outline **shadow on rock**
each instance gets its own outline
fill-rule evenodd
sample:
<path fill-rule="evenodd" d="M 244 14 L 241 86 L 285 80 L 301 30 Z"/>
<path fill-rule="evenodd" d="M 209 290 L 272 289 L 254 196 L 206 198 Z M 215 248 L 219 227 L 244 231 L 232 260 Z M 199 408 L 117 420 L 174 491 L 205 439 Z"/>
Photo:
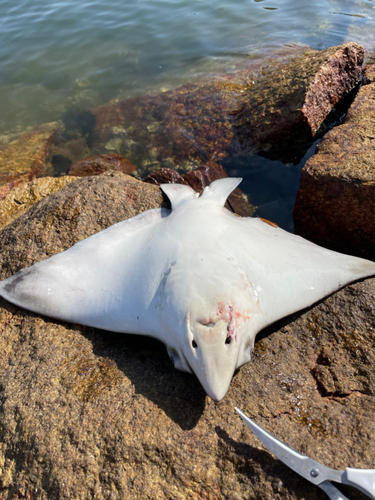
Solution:
<path fill-rule="evenodd" d="M 217 426 L 215 430 L 224 447 L 233 451 L 237 458 L 232 460 L 237 466 L 237 472 L 245 475 L 252 481 L 259 476 L 259 468 L 265 473 L 276 492 L 282 487 L 286 488 L 298 498 L 305 498 L 311 500 L 321 500 L 325 494 L 317 487 L 313 485 L 293 471 L 279 460 L 274 458 L 269 452 L 261 450 L 247 444 L 238 442 L 230 438 L 226 431 Z M 364 500 L 369 497 L 359 492 L 355 487 L 343 485 L 339 485 L 335 483 L 336 487 L 349 498 Z"/>
<path fill-rule="evenodd" d="M 237 441 L 231 438 L 225 430 L 217 426 L 215 430 L 225 449 L 228 456 L 233 454 L 238 457 L 230 459 L 236 464 L 237 472 L 247 476 L 251 481 L 255 481 L 260 477 L 265 475 L 272 484 L 275 493 L 276 493 L 286 488 L 292 496 L 299 498 L 305 498 L 311 500 L 321 500 L 322 496 L 322 492 L 316 487 L 312 486 L 309 482 L 298 475 L 278 459 L 273 457 L 271 453 L 257 448 L 245 443 Z"/>
<path fill-rule="evenodd" d="M 83 334 L 92 343 L 94 355 L 112 359 L 116 364 L 118 369 L 122 371 L 135 387 L 135 391 L 151 401 L 161 409 L 177 424 L 184 430 L 189 430 L 195 427 L 203 413 L 204 409 L 206 394 L 195 376 L 176 370 L 168 357 L 165 347 L 162 343 L 153 338 L 137 335 L 121 334 L 88 328 Z"/>
<path fill-rule="evenodd" d="M 245 475 L 252 481 L 259 476 L 259 468 L 263 471 L 273 486 L 276 492 L 282 487 L 287 488 L 290 493 L 294 493 L 297 498 L 305 498 L 309 500 L 320 500 L 325 496 L 319 488 L 303 478 L 293 471 L 277 458 L 275 459 L 271 453 L 259 449 L 245 443 L 238 442 L 232 439 L 225 430 L 218 426 L 216 426 L 215 430 L 225 449 L 230 450 L 237 456 L 237 460 L 232 458 L 232 462 L 236 464 L 237 472 Z M 359 500 L 366 500 L 367 496 L 359 492 L 356 488 L 349 486 L 335 483 L 335 486 L 344 494 L 351 498 Z"/>

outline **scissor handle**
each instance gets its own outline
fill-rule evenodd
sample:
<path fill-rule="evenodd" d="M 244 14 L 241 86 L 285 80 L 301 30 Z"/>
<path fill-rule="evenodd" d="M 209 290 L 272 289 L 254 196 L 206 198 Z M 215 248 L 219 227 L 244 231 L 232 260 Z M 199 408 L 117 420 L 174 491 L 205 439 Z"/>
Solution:
<path fill-rule="evenodd" d="M 342 480 L 343 483 L 351 485 L 355 487 L 359 490 L 368 495 L 375 500 L 375 470 L 367 469 L 358 469 L 346 468 Z"/>

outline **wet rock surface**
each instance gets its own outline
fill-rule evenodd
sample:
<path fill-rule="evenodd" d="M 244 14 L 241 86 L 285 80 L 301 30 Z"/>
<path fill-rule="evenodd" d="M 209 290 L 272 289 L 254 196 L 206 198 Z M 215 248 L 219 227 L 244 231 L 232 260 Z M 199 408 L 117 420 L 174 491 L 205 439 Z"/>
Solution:
<path fill-rule="evenodd" d="M 322 245 L 348 253 L 360 255 L 375 261 L 375 105 L 375 84 L 372 80 L 374 65 L 365 69 L 366 84 L 361 87 L 342 125 L 331 130 L 318 146 L 316 154 L 308 160 L 301 172 L 301 179 L 294 212 L 295 232 Z"/>
<path fill-rule="evenodd" d="M 50 161 L 52 153 L 52 146 L 58 131 L 63 125 L 59 122 L 42 125 L 39 129 L 23 134 L 16 138 L 13 138 L 10 142 L 0 143 L 0 198 L 4 197 L 11 189 L 17 185 L 31 180 L 35 178 L 51 174 L 51 165 Z"/>
<path fill-rule="evenodd" d="M 375 434 L 374 315 L 375 278 L 348 286 L 309 310 L 285 319 L 262 333 L 256 345 L 252 362 L 242 367 L 235 376 L 223 401 L 216 403 L 207 398 L 196 377 L 174 370 L 163 345 L 149 338 L 113 333 L 55 321 L 29 313 L 0 299 L 0 364 L 1 376 L 0 399 L 0 490 L 2 499 L 121 499 L 125 498 L 222 499 L 290 499 L 323 500 L 324 493 L 292 472 L 265 449 L 234 412 L 234 406 L 241 408 L 272 433 L 298 450 L 333 468 L 341 469 L 348 467 L 375 468 L 375 451 L 373 444 Z M 164 203 L 159 188 L 118 173 L 78 179 L 33 207 L 0 232 L 1 247 L 6 249 L 3 256 L 1 278 L 70 246 L 75 242 L 123 218 Z M 356 492 L 353 498 L 367 498 Z"/>
<path fill-rule="evenodd" d="M 159 185 L 165 183 L 175 183 L 188 185 L 197 192 L 201 194 L 206 186 L 208 186 L 214 181 L 218 179 L 228 177 L 228 175 L 221 165 L 213 161 L 209 161 L 200 167 L 188 173 L 182 175 L 171 169 L 165 168 L 155 171 L 145 178 L 143 182 Z M 246 217 L 250 217 L 254 214 L 255 208 L 248 200 L 247 196 L 237 187 L 230 195 L 225 205 L 228 209 L 239 215 Z"/>

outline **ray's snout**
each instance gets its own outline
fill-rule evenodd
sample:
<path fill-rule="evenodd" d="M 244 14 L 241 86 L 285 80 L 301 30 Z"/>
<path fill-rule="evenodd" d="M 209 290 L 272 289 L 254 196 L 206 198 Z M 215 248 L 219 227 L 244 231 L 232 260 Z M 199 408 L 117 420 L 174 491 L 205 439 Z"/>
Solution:
<path fill-rule="evenodd" d="M 230 323 L 224 319 L 220 319 L 217 321 L 192 322 L 190 325 L 190 345 L 188 359 L 190 365 L 208 395 L 215 401 L 220 401 L 225 395 L 227 391 L 237 364 L 238 352 L 238 344 L 230 329 Z"/>

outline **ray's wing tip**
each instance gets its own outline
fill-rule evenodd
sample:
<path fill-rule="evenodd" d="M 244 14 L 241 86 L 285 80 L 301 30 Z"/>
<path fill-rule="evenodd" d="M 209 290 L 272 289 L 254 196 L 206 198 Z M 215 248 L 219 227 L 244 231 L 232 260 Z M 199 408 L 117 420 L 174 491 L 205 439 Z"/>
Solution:
<path fill-rule="evenodd" d="M 370 260 L 360 258 L 356 258 L 356 259 L 352 264 L 350 267 L 351 272 L 357 276 L 364 277 L 368 277 L 375 276 L 375 262 L 374 262 Z"/>
<path fill-rule="evenodd" d="M 367 271 L 373 273 L 371 274 L 375 274 L 375 262 L 369 260 L 365 260 L 363 263 L 363 266 L 360 267 L 362 267 Z"/>

